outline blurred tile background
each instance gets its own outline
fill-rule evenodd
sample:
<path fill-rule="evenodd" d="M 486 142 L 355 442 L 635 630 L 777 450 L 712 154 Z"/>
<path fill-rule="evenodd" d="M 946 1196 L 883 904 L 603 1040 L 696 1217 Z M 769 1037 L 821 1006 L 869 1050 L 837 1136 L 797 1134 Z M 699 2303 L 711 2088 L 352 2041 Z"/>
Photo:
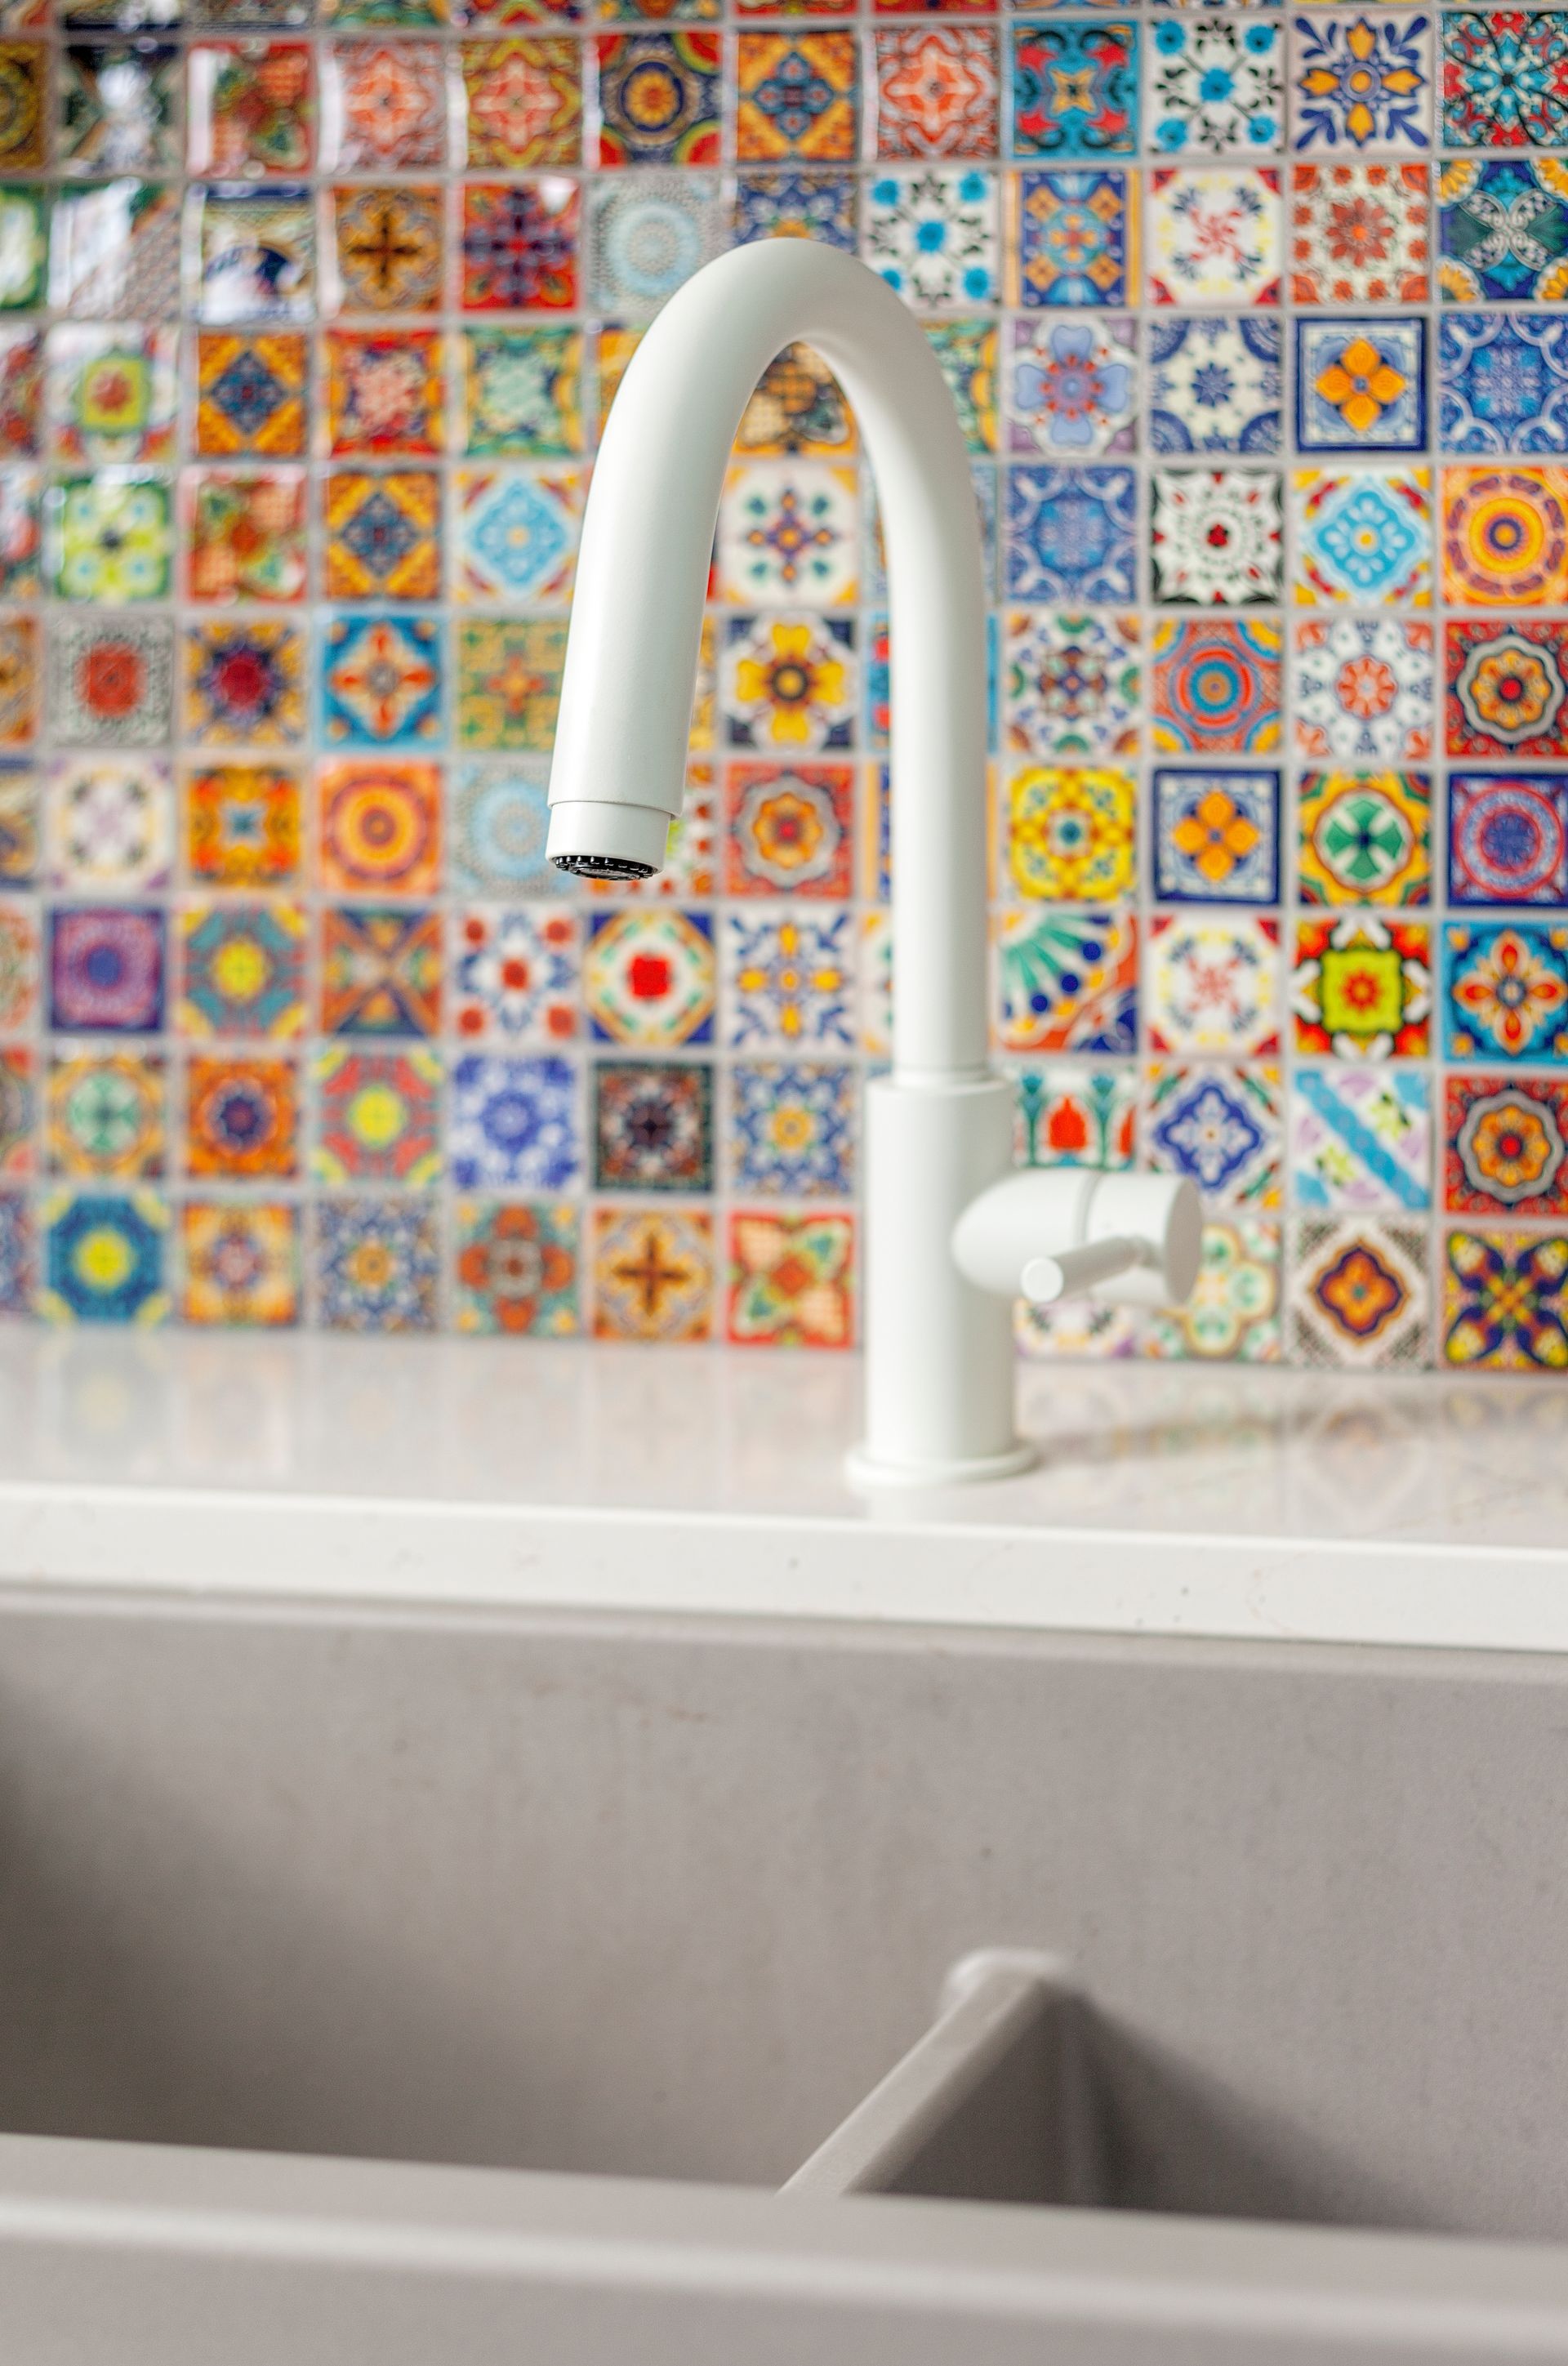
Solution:
<path fill-rule="evenodd" d="M 719 519 L 685 807 L 664 877 L 634 893 L 579 889 L 544 866 L 545 788 L 581 514 L 601 424 L 648 320 L 695 268 L 735 242 L 807 235 L 859 254 L 917 310 L 951 385 L 971 450 L 992 589 L 994 1038 L 1018 1088 L 1018 1154 L 1192 1174 L 1213 1209 L 1203 1279 L 1190 1309 L 1152 1320 L 1077 1307 L 1020 1319 L 1026 1353 L 1280 1359 L 1351 1368 L 1568 1369 L 1568 14 L 1400 6 L 1209 9 L 592 0 L 6 0 L 0 7 L 0 1309 L 57 1321 L 437 1329 L 841 1346 L 854 1338 L 860 1087 L 889 1049 L 888 639 L 873 495 L 840 389 L 808 350 L 781 355 L 743 420 Z"/>

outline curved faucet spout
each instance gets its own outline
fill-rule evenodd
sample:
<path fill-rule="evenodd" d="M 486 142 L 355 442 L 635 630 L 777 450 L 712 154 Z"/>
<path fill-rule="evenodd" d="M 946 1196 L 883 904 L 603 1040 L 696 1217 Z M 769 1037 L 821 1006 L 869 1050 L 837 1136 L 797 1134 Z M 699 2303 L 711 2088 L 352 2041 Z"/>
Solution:
<path fill-rule="evenodd" d="M 635 876 L 662 864 L 670 819 L 679 812 L 713 540 L 727 466 L 743 411 L 766 365 L 791 341 L 807 341 L 832 366 L 854 409 L 876 483 L 885 535 L 893 651 L 891 754 L 894 817 L 895 1075 L 907 1085 L 980 1078 L 987 1061 L 987 672 L 982 546 L 967 456 L 949 390 L 925 335 L 899 299 L 861 263 L 820 244 L 783 239 L 738 249 L 707 266 L 673 298 L 643 339 L 615 399 L 594 472 L 579 560 L 551 782 L 550 857 L 563 868 Z"/>

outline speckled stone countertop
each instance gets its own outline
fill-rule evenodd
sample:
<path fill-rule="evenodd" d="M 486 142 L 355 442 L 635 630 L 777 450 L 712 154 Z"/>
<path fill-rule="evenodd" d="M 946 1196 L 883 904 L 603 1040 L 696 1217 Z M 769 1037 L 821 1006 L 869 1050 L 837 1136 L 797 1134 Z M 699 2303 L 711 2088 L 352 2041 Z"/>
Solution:
<path fill-rule="evenodd" d="M 859 1369 L 855 1358 L 499 1343 L 43 1333 L 18 1327 L 0 1335 L 0 1581 L 479 1605 L 893 1619 L 964 1625 L 1540 1650 L 1568 1650 L 1568 1390 L 1553 1380 L 1357 1378 L 1259 1368 L 1026 1367 L 1020 1375 L 1021 1425 L 1043 1450 L 1033 1473 L 987 1488 L 861 1496 L 845 1484 L 840 1457 L 857 1435 Z"/>

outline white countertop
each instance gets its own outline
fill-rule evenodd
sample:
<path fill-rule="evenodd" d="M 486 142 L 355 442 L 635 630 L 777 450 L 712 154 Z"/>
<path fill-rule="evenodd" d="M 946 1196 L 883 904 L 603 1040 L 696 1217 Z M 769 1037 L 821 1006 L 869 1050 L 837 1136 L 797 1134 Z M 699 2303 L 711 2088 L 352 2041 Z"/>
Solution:
<path fill-rule="evenodd" d="M 51 1332 L 18 1325 L 0 1331 L 0 1583 L 144 1586 L 365 1599 L 876 1618 L 1063 1629 L 1568 1651 L 1568 1389 L 1561 1381 L 1376 1377 L 1191 1365 L 1029 1366 L 1020 1373 L 1021 1425 L 1044 1449 L 1037 1471 L 988 1487 L 865 1498 L 845 1486 L 840 1458 L 857 1434 L 859 1368 L 853 1358 L 507 1342 Z"/>

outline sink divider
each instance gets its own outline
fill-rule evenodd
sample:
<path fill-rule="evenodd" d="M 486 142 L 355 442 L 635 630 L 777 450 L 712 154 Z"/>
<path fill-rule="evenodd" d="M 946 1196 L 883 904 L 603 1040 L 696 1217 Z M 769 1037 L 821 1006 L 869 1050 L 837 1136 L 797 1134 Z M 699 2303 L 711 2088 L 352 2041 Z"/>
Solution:
<path fill-rule="evenodd" d="M 937 2020 L 782 2188 L 784 2194 L 828 2198 L 854 2194 L 897 2194 L 995 2202 L 1092 2205 L 1102 2193 L 1083 2045 L 1084 2006 L 1056 1959 L 1028 1952 L 993 1949 L 965 1956 L 950 1970 Z"/>

